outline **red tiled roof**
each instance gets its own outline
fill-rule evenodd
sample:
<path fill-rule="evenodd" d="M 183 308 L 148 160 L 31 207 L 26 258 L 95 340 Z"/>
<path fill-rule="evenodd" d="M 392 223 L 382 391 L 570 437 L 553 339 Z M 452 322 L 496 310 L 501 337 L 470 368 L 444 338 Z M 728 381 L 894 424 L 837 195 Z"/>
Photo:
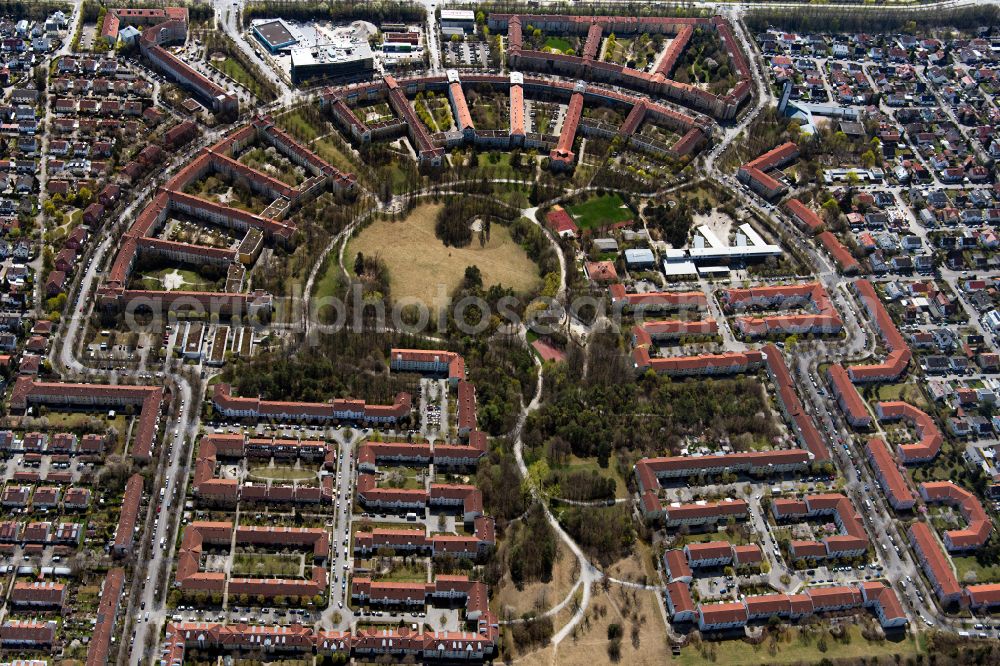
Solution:
<path fill-rule="evenodd" d="M 609 261 L 596 261 L 594 262 L 586 262 L 584 267 L 586 274 L 592 281 L 606 283 L 618 281 L 618 276 L 613 262 Z"/>
<path fill-rule="evenodd" d="M 942 549 L 934 537 L 930 527 L 924 522 L 914 522 L 909 529 L 911 541 L 921 554 L 924 564 L 924 570 L 939 591 L 939 598 L 960 597 L 962 592 L 954 572 L 951 568 Z"/>
<path fill-rule="evenodd" d="M 892 505 L 902 507 L 912 506 L 913 502 L 912 494 L 903 475 L 897 465 L 884 441 L 877 437 L 869 440 L 866 448 L 870 459 L 875 467 L 884 489 L 888 496 Z"/>
<path fill-rule="evenodd" d="M 850 380 L 847 370 L 841 364 L 833 364 L 828 368 L 828 373 L 834 393 L 838 398 L 839 403 L 848 419 L 853 423 L 870 423 L 871 417 L 861 396 Z"/>
<path fill-rule="evenodd" d="M 142 498 L 143 484 L 143 477 L 137 473 L 129 478 L 126 484 L 120 516 L 113 543 L 113 548 L 119 550 L 130 550 L 134 540 L 134 533 Z"/>
<path fill-rule="evenodd" d="M 940 450 L 943 440 L 943 435 L 931 416 L 911 404 L 901 401 L 888 401 L 877 403 L 877 412 L 881 420 L 885 421 L 903 419 L 910 421 L 916 430 L 920 439 L 917 443 L 899 445 L 899 451 L 904 463 L 923 461 L 933 459 Z"/>
<path fill-rule="evenodd" d="M 904 372 L 911 358 L 911 351 L 893 322 L 891 316 L 881 301 L 870 281 L 863 279 L 854 281 L 855 291 L 868 312 L 887 347 L 889 351 L 885 361 L 879 364 L 849 366 L 848 371 L 853 381 L 875 381 L 897 378 Z"/>
<path fill-rule="evenodd" d="M 749 617 L 768 617 L 773 615 L 786 616 L 791 613 L 791 603 L 788 595 L 778 593 L 773 594 L 759 595 L 748 596 L 745 601 Z"/>
<path fill-rule="evenodd" d="M 745 515 L 748 511 L 748 503 L 743 500 L 723 500 L 715 502 L 687 503 L 663 506 L 668 521 L 673 520 L 682 520 L 694 518 L 710 518 Z"/>
<path fill-rule="evenodd" d="M 905 619 L 906 617 L 901 604 L 894 590 L 881 582 L 875 581 L 861 583 L 861 590 L 863 595 L 867 601 L 877 604 L 881 607 L 883 615 L 887 621 Z"/>
<path fill-rule="evenodd" d="M 37 382 L 31 377 L 18 377 L 10 398 L 10 409 L 25 410 L 29 403 L 71 404 L 78 405 L 142 405 L 132 450 L 133 459 L 149 460 L 163 397 L 163 387 L 149 386 L 82 384 L 47 382 Z"/>
<path fill-rule="evenodd" d="M 862 595 L 858 589 L 850 586 L 832 586 L 819 588 L 809 588 L 807 592 L 811 599 L 815 611 L 841 607 L 856 607 L 862 604 Z"/>
<path fill-rule="evenodd" d="M 667 594 L 674 609 L 675 614 L 684 613 L 694 613 L 695 607 L 690 593 L 689 584 L 681 582 L 670 582 L 666 588 Z"/>
<path fill-rule="evenodd" d="M 546 215 L 546 220 L 549 226 L 555 233 L 560 234 L 567 231 L 576 234 L 579 230 L 576 224 L 566 210 L 559 206 L 554 206 Z"/>
<path fill-rule="evenodd" d="M 742 546 L 733 546 L 733 554 L 738 564 L 748 564 L 756 562 L 762 562 L 764 559 L 764 554 L 758 545 L 753 543 Z"/>
<path fill-rule="evenodd" d="M 705 472 L 723 472 L 727 470 L 749 470 L 753 468 L 767 469 L 772 466 L 780 466 L 806 464 L 810 457 L 805 451 L 794 449 L 788 450 L 753 452 L 718 455 L 694 456 L 679 456 L 642 459 L 634 465 L 642 492 L 654 491 L 659 488 L 657 473 L 694 474 Z"/>
<path fill-rule="evenodd" d="M 818 233 L 823 229 L 824 221 L 814 211 L 806 206 L 798 199 L 792 198 L 785 203 L 786 207 L 789 213 L 797 219 L 813 233 Z"/>
<path fill-rule="evenodd" d="M 747 609 L 743 602 L 702 604 L 698 607 L 705 625 L 713 625 L 737 623 L 745 623 L 748 618 Z"/>
<path fill-rule="evenodd" d="M 1000 604 L 1000 584 L 980 584 L 976 585 L 970 585 L 966 588 L 972 607 L 989 606 Z"/>
<path fill-rule="evenodd" d="M 667 309 L 682 308 L 690 308 L 702 310 L 707 309 L 707 299 L 704 293 L 700 291 L 678 291 L 631 293 L 626 293 L 624 285 L 616 284 L 610 286 L 612 303 L 616 305 L 620 303 L 631 306 L 659 306 Z"/>
<path fill-rule="evenodd" d="M 680 549 L 671 549 L 664 552 L 664 562 L 668 574 L 668 578 L 671 582 L 678 579 L 690 578 L 692 573 L 686 557 L 684 551 Z"/>
<path fill-rule="evenodd" d="M 11 589 L 10 600 L 16 604 L 59 606 L 64 602 L 67 587 L 61 583 L 47 581 L 31 582 L 17 581 Z"/>
<path fill-rule="evenodd" d="M 794 158 L 798 155 L 798 146 L 793 142 L 786 142 L 750 161 L 741 166 L 740 170 L 746 174 L 751 180 L 755 181 L 768 191 L 778 191 L 782 184 L 766 172 L 783 164 Z"/>
<path fill-rule="evenodd" d="M 763 347 L 768 369 L 776 388 L 778 396 L 786 414 L 793 422 L 802 443 L 816 461 L 824 461 L 829 460 L 830 456 L 829 450 L 816 426 L 813 418 L 805 410 L 795 390 L 794 382 L 781 353 L 775 345 L 769 343 Z"/>
<path fill-rule="evenodd" d="M 825 545 L 819 541 L 809 540 L 791 540 L 789 546 L 794 557 L 799 558 L 818 557 L 825 558 L 827 555 L 827 549 Z"/>
<path fill-rule="evenodd" d="M 710 542 L 693 543 L 686 545 L 685 548 L 689 561 L 694 562 L 705 560 L 712 560 L 726 558 L 731 558 L 733 554 L 733 546 L 727 541 L 708 541 Z"/>
<path fill-rule="evenodd" d="M 992 528 L 992 522 L 982 505 L 975 495 L 950 481 L 921 483 L 920 492 L 927 502 L 941 502 L 958 506 L 968 524 L 964 529 L 948 530 L 945 534 L 946 540 L 954 551 L 982 547 L 989 538 Z"/>
<path fill-rule="evenodd" d="M 837 238 L 834 234 L 829 231 L 823 231 L 817 235 L 817 238 L 837 264 L 842 273 L 848 274 L 860 271 L 860 265 L 850 252 Z"/>

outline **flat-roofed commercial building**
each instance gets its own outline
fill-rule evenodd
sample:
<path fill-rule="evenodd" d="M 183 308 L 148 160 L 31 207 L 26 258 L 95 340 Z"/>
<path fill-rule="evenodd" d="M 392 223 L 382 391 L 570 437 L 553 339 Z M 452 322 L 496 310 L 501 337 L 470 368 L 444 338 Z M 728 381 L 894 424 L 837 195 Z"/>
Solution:
<path fill-rule="evenodd" d="M 440 24 L 442 34 L 449 37 L 454 34 L 461 34 L 474 32 L 475 26 L 475 13 L 471 10 L 442 9 L 440 12 Z"/>
<path fill-rule="evenodd" d="M 298 39 L 294 35 L 285 21 L 280 19 L 266 20 L 253 23 L 252 30 L 254 35 L 262 45 L 263 45 L 273 54 L 292 46 L 298 43 Z"/>
<path fill-rule="evenodd" d="M 374 61 L 372 52 L 366 38 L 360 34 L 352 34 L 326 43 L 308 47 L 291 48 L 291 76 L 294 83 L 299 83 L 306 80 L 316 78 L 346 80 L 353 80 L 370 77 L 374 70 Z"/>

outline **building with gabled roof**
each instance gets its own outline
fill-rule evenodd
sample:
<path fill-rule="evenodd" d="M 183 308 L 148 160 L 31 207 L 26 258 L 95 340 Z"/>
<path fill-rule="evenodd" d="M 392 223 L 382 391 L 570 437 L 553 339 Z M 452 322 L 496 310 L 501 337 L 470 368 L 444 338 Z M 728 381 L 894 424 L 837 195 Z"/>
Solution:
<path fill-rule="evenodd" d="M 767 476 L 803 470 L 809 465 L 810 453 L 799 449 L 698 456 L 679 456 L 641 459 L 635 464 L 634 469 L 645 516 L 649 519 L 660 517 L 664 510 L 657 495 L 662 479 L 672 479 L 729 473 Z"/>
<path fill-rule="evenodd" d="M 709 541 L 692 543 L 685 545 L 683 550 L 691 567 L 713 567 L 730 564 L 733 559 L 733 546 L 727 541 Z"/>
<path fill-rule="evenodd" d="M 811 233 L 816 234 L 823 231 L 824 225 L 822 218 L 796 198 L 791 198 L 784 205 L 791 216 L 802 225 L 805 229 Z"/>
<path fill-rule="evenodd" d="M 884 362 L 876 364 L 853 365 L 848 367 L 848 374 L 854 383 L 889 381 L 897 379 L 904 373 L 912 357 L 912 352 L 892 320 L 891 316 L 878 296 L 871 282 L 860 278 L 853 283 L 854 289 L 859 299 L 869 314 L 875 328 L 879 333 L 889 352 Z"/>
<path fill-rule="evenodd" d="M 914 497 L 903 474 L 900 470 L 888 447 L 882 439 L 876 437 L 869 440 L 866 447 L 867 456 L 883 491 L 890 504 L 895 510 L 899 511 L 912 509 L 915 503 Z"/>
<path fill-rule="evenodd" d="M 966 600 L 953 569 L 941 547 L 927 523 L 921 522 L 915 522 L 909 527 L 908 534 L 912 545 L 919 561 L 940 603 L 944 605 L 954 603 L 965 604 Z"/>
<path fill-rule="evenodd" d="M 465 362 L 462 356 L 454 352 L 438 350 L 425 350 L 393 348 L 390 352 L 390 369 L 394 371 L 405 371 L 445 375 L 453 385 L 457 385 L 460 380 L 465 378 Z"/>
<path fill-rule="evenodd" d="M 32 582 L 16 581 L 11 589 L 10 594 L 10 600 L 15 606 L 39 608 L 61 608 L 66 601 L 67 589 L 66 584 L 49 581 L 40 581 Z"/>
<path fill-rule="evenodd" d="M 945 545 L 949 552 L 959 552 L 977 549 L 985 545 L 992 531 L 992 522 L 981 503 L 973 493 L 958 486 L 951 481 L 924 482 L 918 487 L 922 498 L 929 503 L 943 503 L 957 507 L 967 522 L 966 528 L 944 531 L 943 538 Z"/>
<path fill-rule="evenodd" d="M 898 597 L 892 587 L 878 581 L 867 581 L 859 584 L 865 606 L 873 609 L 883 628 L 904 627 L 907 623 L 907 618 Z"/>
<path fill-rule="evenodd" d="M 795 557 L 807 557 L 811 559 L 824 558 L 855 557 L 867 553 L 869 540 L 860 517 L 855 510 L 850 499 L 844 495 L 836 493 L 819 494 L 807 495 L 800 500 L 783 498 L 773 499 L 771 506 L 775 518 L 779 520 L 787 518 L 811 518 L 825 516 L 832 516 L 840 531 L 838 535 L 824 537 L 821 542 L 794 541 L 792 550 Z M 822 546 L 822 552 L 816 546 Z"/>
<path fill-rule="evenodd" d="M 831 231 L 822 231 L 816 237 L 816 239 L 833 259 L 841 272 L 845 275 L 854 275 L 860 272 L 861 266 L 851 253 Z"/>
<path fill-rule="evenodd" d="M 151 458 L 165 390 L 160 386 L 142 386 L 64 383 L 56 382 L 39 382 L 29 376 L 21 376 L 16 380 L 9 403 L 10 409 L 22 411 L 33 405 L 58 405 L 78 407 L 118 408 L 131 406 L 140 408 L 131 451 L 133 459 L 147 463 Z"/>
<path fill-rule="evenodd" d="M 750 188 L 767 199 L 773 199 L 788 190 L 786 185 L 772 176 L 767 172 L 781 167 L 797 158 L 799 154 L 798 146 L 793 142 L 786 142 L 742 165 L 737 172 L 737 179 L 741 182 L 748 184 Z"/>
<path fill-rule="evenodd" d="M 673 583 L 678 581 L 686 585 L 690 583 L 692 579 L 692 572 L 688 562 L 686 551 L 679 549 L 669 549 L 664 552 L 663 558 L 664 570 L 667 575 L 668 582 Z"/>
<path fill-rule="evenodd" d="M 922 410 L 904 401 L 886 401 L 877 403 L 876 412 L 880 421 L 887 422 L 899 420 L 905 420 L 911 423 L 917 432 L 919 439 L 917 443 L 901 444 L 898 448 L 900 456 L 904 464 L 910 464 L 924 462 L 934 459 L 939 452 L 944 440 L 943 435 L 931 416 Z"/>
<path fill-rule="evenodd" d="M 693 622 L 696 618 L 698 614 L 690 593 L 690 589 L 688 584 L 680 581 L 675 581 L 667 584 L 666 589 L 666 600 L 667 608 L 671 621 L 676 623 Z"/>
<path fill-rule="evenodd" d="M 775 345 L 769 343 L 762 348 L 768 372 L 776 390 L 776 395 L 784 416 L 790 423 L 800 445 L 804 450 L 808 451 L 814 461 L 821 462 L 830 460 L 830 453 L 812 417 L 805 409 L 795 389 L 795 385 L 781 352 Z"/>
<path fill-rule="evenodd" d="M 852 427 L 861 428 L 871 427 L 872 418 L 860 394 L 854 386 L 847 371 L 841 364 L 831 364 L 827 372 L 833 394 L 837 399 L 845 418 Z"/>
<path fill-rule="evenodd" d="M 116 557 L 124 557 L 132 553 L 135 540 L 135 530 L 142 500 L 143 477 L 137 473 L 131 476 L 126 483 L 119 520 L 112 545 L 112 554 Z"/>

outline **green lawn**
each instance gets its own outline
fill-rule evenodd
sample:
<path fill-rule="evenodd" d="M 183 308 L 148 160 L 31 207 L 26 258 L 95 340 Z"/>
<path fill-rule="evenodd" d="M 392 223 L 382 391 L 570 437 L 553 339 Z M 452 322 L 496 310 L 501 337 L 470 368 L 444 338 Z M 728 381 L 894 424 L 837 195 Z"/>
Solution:
<path fill-rule="evenodd" d="M 734 545 L 743 545 L 745 540 L 741 538 L 740 532 L 736 531 L 731 535 L 724 531 L 712 531 L 710 532 L 689 534 L 679 537 L 676 547 L 681 547 L 690 543 L 704 543 L 714 541 L 727 541 Z"/>
<path fill-rule="evenodd" d="M 268 577 L 300 577 L 303 570 L 302 562 L 303 556 L 292 554 L 258 553 L 245 553 L 237 552 L 234 556 L 231 571 L 231 576 Z"/>
<path fill-rule="evenodd" d="M 422 489 L 425 487 L 424 477 L 425 475 L 423 470 L 405 467 L 390 468 L 387 472 L 387 478 L 382 481 L 380 485 L 384 487 L 407 489 L 413 490 Z"/>
<path fill-rule="evenodd" d="M 536 123 L 536 131 L 541 134 L 547 133 L 552 121 L 552 115 L 542 110 L 537 110 L 535 119 Z"/>
<path fill-rule="evenodd" d="M 918 386 L 912 383 L 884 385 L 878 387 L 878 397 L 880 401 L 896 401 L 901 400 L 922 408 L 926 409 L 927 405 L 923 395 Z"/>
<path fill-rule="evenodd" d="M 90 412 L 65 412 L 49 410 L 44 415 L 48 422 L 50 430 L 69 431 L 77 430 L 85 426 L 93 419 L 97 419 L 106 423 L 109 428 L 115 428 L 122 436 L 127 430 L 126 417 L 117 410 L 115 418 L 107 418 L 107 410 L 97 410 Z"/>
<path fill-rule="evenodd" d="M 201 277 L 197 272 L 188 269 L 166 268 L 143 276 L 142 281 L 145 288 L 155 290 L 182 290 L 215 291 L 215 284 Z"/>
<path fill-rule="evenodd" d="M 573 47 L 569 41 L 563 38 L 554 36 L 548 36 L 543 45 L 543 49 L 551 49 L 556 50 L 562 53 L 565 53 L 567 49 L 572 49 Z"/>
<path fill-rule="evenodd" d="M 279 481 L 292 481 L 315 480 L 317 475 L 314 470 L 302 469 L 296 469 L 291 467 L 279 466 L 272 467 L 264 466 L 251 468 L 249 475 L 257 479 L 267 479 Z"/>
<path fill-rule="evenodd" d="M 277 124 L 287 130 L 297 138 L 311 144 L 320 134 L 316 127 L 300 115 L 299 111 L 293 111 L 277 117 Z"/>
<path fill-rule="evenodd" d="M 615 498 L 627 497 L 628 493 L 625 481 L 617 471 L 614 465 L 609 464 L 608 468 L 601 468 L 598 464 L 596 458 L 579 458 L 575 456 L 571 456 L 569 461 L 563 469 L 574 471 L 579 470 L 583 470 L 588 471 L 593 470 L 603 477 L 610 477 L 614 479 L 616 483 Z"/>
<path fill-rule="evenodd" d="M 295 171 L 295 165 L 280 153 L 270 155 L 262 146 L 257 146 L 240 154 L 238 161 L 264 174 L 277 179 L 292 187 L 297 187 L 301 181 Z"/>
<path fill-rule="evenodd" d="M 389 573 L 376 575 L 377 580 L 387 582 L 425 582 L 427 578 L 425 567 L 420 564 L 394 566 Z"/>
<path fill-rule="evenodd" d="M 826 651 L 820 651 L 818 639 L 803 640 L 800 633 L 793 629 L 786 633 L 784 641 L 777 642 L 775 654 L 770 654 L 768 640 L 758 645 L 750 645 L 742 641 L 732 640 L 705 642 L 701 652 L 695 647 L 686 647 L 674 661 L 684 666 L 707 666 L 711 665 L 748 666 L 764 664 L 816 663 L 826 658 L 844 662 L 880 656 L 893 656 L 904 662 L 924 652 L 924 648 L 913 638 L 908 636 L 894 641 L 868 641 L 862 637 L 860 628 L 853 626 L 849 628 L 850 642 L 839 642 L 827 636 L 825 640 Z"/>
<path fill-rule="evenodd" d="M 322 318 L 336 313 L 330 312 L 324 312 L 321 306 L 325 300 L 334 298 L 342 291 L 342 284 L 340 278 L 340 267 L 337 261 L 337 253 L 334 249 L 328 255 L 315 282 L 312 297 L 318 301 L 312 307 L 321 307 L 320 311 L 314 314 Z"/>
<path fill-rule="evenodd" d="M 327 138 L 322 138 L 317 140 L 311 145 L 311 149 L 321 157 L 335 167 L 346 172 L 353 172 L 352 164 L 337 145 L 331 140 Z"/>
<path fill-rule="evenodd" d="M 238 61 L 231 57 L 227 56 L 225 60 L 220 62 L 215 60 L 210 60 L 211 65 L 245 87 L 248 90 L 256 97 L 264 101 L 271 101 L 273 97 L 269 90 L 262 86 L 259 80 L 248 72 Z"/>
<path fill-rule="evenodd" d="M 616 194 L 609 194 L 604 196 L 591 198 L 579 204 L 566 207 L 580 229 L 598 229 L 635 218 L 632 211 L 624 205 L 622 198 Z"/>
<path fill-rule="evenodd" d="M 973 572 L 976 576 L 975 583 L 995 583 L 1000 582 L 1000 565 L 982 566 L 977 562 L 975 556 L 953 556 L 952 559 L 955 565 L 957 576 L 959 582 L 966 582 L 966 573 Z"/>
<path fill-rule="evenodd" d="M 490 168 L 496 170 L 496 176 L 499 178 L 506 177 L 510 177 L 514 175 L 514 170 L 511 166 L 510 157 L 510 153 L 493 153 L 499 157 L 495 163 L 490 158 L 490 153 L 477 153 L 477 168 Z"/>

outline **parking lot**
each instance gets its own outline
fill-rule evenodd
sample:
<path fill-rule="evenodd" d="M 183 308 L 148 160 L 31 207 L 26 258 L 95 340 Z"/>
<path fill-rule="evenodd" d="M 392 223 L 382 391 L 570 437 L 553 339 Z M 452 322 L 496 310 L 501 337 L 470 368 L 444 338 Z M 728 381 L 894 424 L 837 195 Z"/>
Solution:
<path fill-rule="evenodd" d="M 449 67 L 474 68 L 486 68 L 491 66 L 489 46 L 484 42 L 459 41 L 461 42 L 445 41 L 442 44 L 444 66 Z"/>

